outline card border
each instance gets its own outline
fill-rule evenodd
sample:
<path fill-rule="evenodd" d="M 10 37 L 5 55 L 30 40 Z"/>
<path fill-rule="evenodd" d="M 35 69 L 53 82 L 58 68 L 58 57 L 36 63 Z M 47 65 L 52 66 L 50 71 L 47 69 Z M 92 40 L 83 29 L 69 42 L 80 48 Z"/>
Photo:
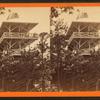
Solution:
<path fill-rule="evenodd" d="M 85 91 L 87 92 L 0 92 L 0 97 L 100 97 L 100 91 L 91 91 L 93 92 L 89 91 Z M 88 6 L 95 7 L 100 6 L 100 2 L 98 3 L 0 3 L 0 7 L 59 7 L 72 6 L 76 7 L 77 6 L 81 6 L 79 7 L 83 6 L 85 7 Z"/>

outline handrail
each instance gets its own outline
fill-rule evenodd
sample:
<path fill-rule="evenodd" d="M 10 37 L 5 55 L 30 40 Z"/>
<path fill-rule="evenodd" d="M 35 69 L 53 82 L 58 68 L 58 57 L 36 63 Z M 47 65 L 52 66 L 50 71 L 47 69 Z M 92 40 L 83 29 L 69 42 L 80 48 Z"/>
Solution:
<path fill-rule="evenodd" d="M 74 38 L 81 37 L 86 37 L 89 38 L 87 37 L 94 38 L 100 38 L 100 32 L 73 32 L 73 36 Z"/>
<path fill-rule="evenodd" d="M 24 33 L 12 32 L 4 32 L 3 35 L 5 37 L 18 37 L 25 38 L 23 37 L 30 38 L 34 38 L 32 37 L 37 38 L 38 38 L 38 35 L 37 34 L 33 34 L 30 36 L 27 32 L 26 34 Z"/>
<path fill-rule="evenodd" d="M 4 38 L 20 38 L 18 37 L 23 38 L 38 39 L 36 38 L 38 38 L 38 34 L 32 34 L 32 36 L 29 35 L 24 33 L 12 32 L 4 32 L 2 36 L 0 38 L 0 44 L 2 42 Z"/>
<path fill-rule="evenodd" d="M 100 32 L 73 32 L 73 33 L 68 41 L 69 41 L 68 44 L 70 44 L 74 38 L 100 38 Z"/>

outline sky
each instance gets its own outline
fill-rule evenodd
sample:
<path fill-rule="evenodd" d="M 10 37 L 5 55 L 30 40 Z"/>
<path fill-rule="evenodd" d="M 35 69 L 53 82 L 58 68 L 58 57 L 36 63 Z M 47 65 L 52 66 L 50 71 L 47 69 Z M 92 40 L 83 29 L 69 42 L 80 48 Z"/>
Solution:
<path fill-rule="evenodd" d="M 91 21 L 94 22 L 95 21 L 96 22 L 100 22 L 100 7 L 74 7 L 75 11 L 74 12 L 72 16 L 72 14 L 68 14 L 64 13 L 60 15 L 58 19 L 62 19 L 60 18 L 64 19 L 64 22 L 66 22 L 70 24 L 70 22 L 75 21 L 77 20 L 76 19 L 76 18 L 78 14 L 83 12 L 87 12 L 88 16 L 88 18 L 82 18 L 76 21 Z M 80 11 L 79 13 L 77 10 L 78 8 Z"/>
<path fill-rule="evenodd" d="M 1 15 L 0 18 L 2 24 L 2 21 L 11 21 L 15 22 L 13 21 L 17 22 L 15 21 L 20 22 L 26 22 L 37 23 L 39 24 L 30 31 L 30 32 L 39 33 L 44 32 L 48 32 L 49 34 L 50 21 L 49 17 L 50 13 L 50 8 L 48 7 L 14 7 L 10 8 L 6 8 L 7 10 L 10 9 L 12 14 L 12 12 L 18 13 L 19 17 L 19 18 L 7 20 L 5 20 L 10 13 L 9 14 L 7 11 L 5 15 Z"/>
<path fill-rule="evenodd" d="M 100 7 L 99 7 L 93 6 L 95 7 L 76 7 L 78 8 L 82 11 L 89 13 L 88 14 L 88 20 L 97 21 L 99 21 L 100 23 Z"/>

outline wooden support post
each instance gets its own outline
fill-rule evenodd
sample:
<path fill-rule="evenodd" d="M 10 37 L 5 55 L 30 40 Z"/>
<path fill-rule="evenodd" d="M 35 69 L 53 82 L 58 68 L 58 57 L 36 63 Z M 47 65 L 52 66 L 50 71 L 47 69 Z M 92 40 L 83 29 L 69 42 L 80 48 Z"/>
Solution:
<path fill-rule="evenodd" d="M 72 26 L 77 30 L 78 33 L 80 29 L 80 27 L 76 25 Z"/>
<path fill-rule="evenodd" d="M 89 26 L 87 25 L 86 25 L 81 28 L 81 25 L 76 26 L 75 24 L 74 27 L 78 30 L 76 31 L 80 32 L 86 28 Z"/>
<path fill-rule="evenodd" d="M 6 43 L 9 49 L 11 49 L 12 45 L 12 41 L 10 40 L 11 41 L 7 41 Z"/>
<path fill-rule="evenodd" d="M 20 51 L 22 48 L 21 41 L 18 42 L 19 48 Z"/>
<path fill-rule="evenodd" d="M 80 28 L 82 27 L 79 25 L 78 26 L 78 32 L 82 31 L 81 30 Z"/>
<path fill-rule="evenodd" d="M 93 26 L 91 26 L 93 30 L 97 31 L 97 28 Z"/>
<path fill-rule="evenodd" d="M 16 44 L 17 42 L 12 43 L 11 39 L 10 41 L 5 43 L 7 43 L 7 50 L 8 52 L 12 50 L 12 49 Z"/>
<path fill-rule="evenodd" d="M 80 43 L 80 48 L 88 42 L 89 41 L 87 41 L 83 42 L 81 45 Z"/>
<path fill-rule="evenodd" d="M 76 49 L 79 50 L 80 48 L 80 41 L 78 41 L 74 40 L 76 44 Z"/>
<path fill-rule="evenodd" d="M 83 27 L 79 30 L 82 31 L 89 26 L 87 25 Z"/>
<path fill-rule="evenodd" d="M 9 41 L 8 43 L 7 41 L 8 47 L 10 50 L 11 48 L 11 41 Z"/>
<path fill-rule="evenodd" d="M 79 40 L 78 45 L 78 49 L 82 48 L 81 47 L 81 40 Z"/>
<path fill-rule="evenodd" d="M 17 28 L 17 25 L 15 28 L 14 26 L 11 30 L 11 32 Z"/>
<path fill-rule="evenodd" d="M 99 87 L 100 83 L 100 79 L 98 79 L 96 83 L 96 91 L 99 91 L 100 87 L 99 89 L 100 85 Z"/>
<path fill-rule="evenodd" d="M 88 32 L 92 31 L 90 29 L 90 27 L 92 26 L 88 25 Z"/>
<path fill-rule="evenodd" d="M 89 51 L 91 50 L 91 41 L 90 40 L 88 41 Z"/>
<path fill-rule="evenodd" d="M 11 32 L 11 27 L 12 26 L 8 25 L 4 27 L 9 31 L 7 32 Z"/>
<path fill-rule="evenodd" d="M 5 26 L 9 33 L 10 32 L 11 32 L 17 28 L 19 26 L 11 27 L 11 25 L 7 25 L 9 26 Z"/>
<path fill-rule="evenodd" d="M 9 24 L 8 31 L 11 32 L 11 26 Z"/>
<path fill-rule="evenodd" d="M 20 34 L 21 30 L 21 25 L 19 25 L 18 27 L 18 31 Z"/>
<path fill-rule="evenodd" d="M 15 43 L 11 44 L 11 48 L 16 45 L 16 42 L 13 42 Z"/>

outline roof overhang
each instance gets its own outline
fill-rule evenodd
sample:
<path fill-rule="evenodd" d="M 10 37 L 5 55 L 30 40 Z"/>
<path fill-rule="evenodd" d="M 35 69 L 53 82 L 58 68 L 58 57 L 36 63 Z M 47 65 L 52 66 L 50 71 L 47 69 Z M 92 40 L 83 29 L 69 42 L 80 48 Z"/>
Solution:
<path fill-rule="evenodd" d="M 3 22 L 0 29 L 0 33 L 2 34 L 4 32 L 8 32 L 9 28 L 13 31 L 11 32 L 19 32 L 19 31 L 23 33 L 27 33 L 28 32 L 35 27 L 38 23 L 34 23 L 22 22 Z"/>
<path fill-rule="evenodd" d="M 94 32 L 96 32 L 100 30 L 100 22 L 94 22 L 90 21 L 92 22 L 89 22 L 85 21 L 87 22 L 83 21 L 85 22 L 81 21 L 75 21 L 73 22 L 72 22 L 69 28 L 67 33 L 66 37 L 68 40 L 73 33 L 74 32 L 78 32 L 78 27 L 83 28 L 84 28 L 84 32 L 88 32 L 88 28 L 89 26 L 95 30 L 91 30 Z M 82 29 L 82 31 L 83 31 L 83 30 Z"/>

